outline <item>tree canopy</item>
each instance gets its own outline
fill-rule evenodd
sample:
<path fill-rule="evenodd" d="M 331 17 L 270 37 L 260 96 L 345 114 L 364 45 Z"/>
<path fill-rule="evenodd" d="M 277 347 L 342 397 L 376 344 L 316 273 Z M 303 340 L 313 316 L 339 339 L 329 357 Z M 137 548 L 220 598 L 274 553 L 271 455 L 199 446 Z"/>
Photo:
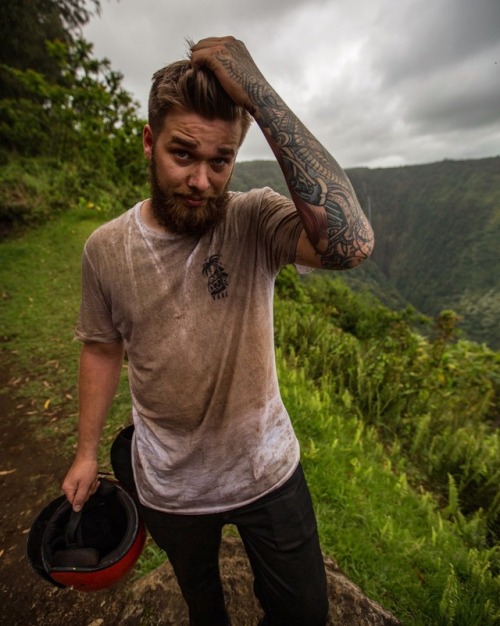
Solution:
<path fill-rule="evenodd" d="M 60 162 L 84 164 L 109 175 L 118 172 L 129 179 L 139 172 L 142 180 L 144 176 L 138 154 L 139 139 L 143 124 L 138 115 L 138 105 L 122 86 L 122 74 L 113 70 L 108 59 L 94 59 L 92 45 L 81 37 L 81 26 L 86 23 L 92 14 L 84 0 L 8 0 L 0 6 L 0 85 L 2 96 L 0 102 L 0 139 L 4 152 L 30 157 L 45 156 Z M 93 11 L 100 12 L 99 0 L 92 0 Z"/>

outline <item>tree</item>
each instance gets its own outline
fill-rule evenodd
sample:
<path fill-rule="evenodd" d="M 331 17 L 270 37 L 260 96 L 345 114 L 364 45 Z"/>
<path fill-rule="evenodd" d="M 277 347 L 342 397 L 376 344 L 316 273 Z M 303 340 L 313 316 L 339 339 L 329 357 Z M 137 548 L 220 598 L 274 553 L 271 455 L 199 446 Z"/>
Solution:
<path fill-rule="evenodd" d="M 58 69 L 58 80 L 54 83 L 41 73 L 32 69 L 21 70 L 0 64 L 0 76 L 6 78 L 15 88 L 17 95 L 3 98 L 0 102 L 0 143 L 10 151 L 27 156 L 46 156 L 61 162 L 84 164 L 105 173 L 114 173 L 115 168 L 133 179 L 145 177 L 138 149 L 143 122 L 138 116 L 138 105 L 123 87 L 121 73 L 112 70 L 109 59 L 97 60 L 92 56 L 92 44 L 82 39 L 77 39 L 67 44 L 60 41 L 48 43 L 48 50 Z"/>
<path fill-rule="evenodd" d="M 56 61 L 47 49 L 47 42 L 59 41 L 70 44 L 79 33 L 81 26 L 87 23 L 93 13 L 87 6 L 85 0 L 3 0 L 0 4 L 0 62 L 10 67 L 22 70 L 30 69 L 40 73 L 53 83 L 58 80 L 60 69 Z M 3 75 L 0 79 L 0 91 L 2 98 L 23 95 L 18 92 L 20 85 Z M 100 0 L 91 0 L 96 13 L 100 13 Z"/>

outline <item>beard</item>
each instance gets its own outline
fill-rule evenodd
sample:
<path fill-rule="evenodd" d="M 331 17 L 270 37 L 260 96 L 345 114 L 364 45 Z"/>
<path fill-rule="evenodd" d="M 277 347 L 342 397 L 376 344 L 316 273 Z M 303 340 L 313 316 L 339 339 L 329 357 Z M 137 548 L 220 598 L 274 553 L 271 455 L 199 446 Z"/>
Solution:
<path fill-rule="evenodd" d="M 153 216 L 157 223 L 168 231 L 180 235 L 201 235 L 222 221 L 226 213 L 229 196 L 227 191 L 229 180 L 222 194 L 207 199 L 203 206 L 191 208 L 186 206 L 182 199 L 182 194 L 178 194 L 164 191 L 161 186 L 153 157 L 150 164 L 151 207 Z"/>

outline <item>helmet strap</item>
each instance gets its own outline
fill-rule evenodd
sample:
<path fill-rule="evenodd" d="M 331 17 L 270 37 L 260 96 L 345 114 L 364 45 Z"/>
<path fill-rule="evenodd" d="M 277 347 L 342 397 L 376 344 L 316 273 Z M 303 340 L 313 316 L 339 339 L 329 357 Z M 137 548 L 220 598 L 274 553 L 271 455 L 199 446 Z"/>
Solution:
<path fill-rule="evenodd" d="M 72 509 L 70 516 L 65 532 L 65 544 L 67 548 L 78 548 L 83 546 L 83 541 L 81 528 L 80 524 L 82 513 L 82 511 L 77 512 Z"/>

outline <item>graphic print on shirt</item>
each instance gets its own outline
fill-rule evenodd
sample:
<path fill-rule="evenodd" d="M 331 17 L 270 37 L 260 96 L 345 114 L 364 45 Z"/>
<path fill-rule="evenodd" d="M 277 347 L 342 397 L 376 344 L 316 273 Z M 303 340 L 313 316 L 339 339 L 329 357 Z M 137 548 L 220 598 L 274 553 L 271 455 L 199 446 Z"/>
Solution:
<path fill-rule="evenodd" d="M 208 277 L 208 281 L 207 285 L 208 291 L 214 300 L 227 297 L 227 291 L 229 284 L 229 276 L 220 262 L 220 255 L 216 254 L 207 258 L 202 268 L 202 274 Z"/>

